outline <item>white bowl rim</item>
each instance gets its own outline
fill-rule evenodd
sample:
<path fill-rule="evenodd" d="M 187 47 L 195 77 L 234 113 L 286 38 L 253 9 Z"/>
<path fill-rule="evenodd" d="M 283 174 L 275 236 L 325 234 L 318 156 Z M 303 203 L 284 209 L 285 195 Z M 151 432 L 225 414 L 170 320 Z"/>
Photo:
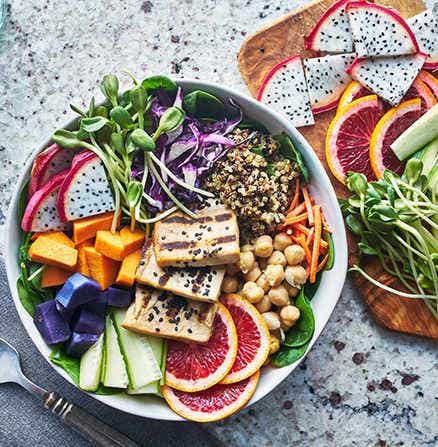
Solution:
<path fill-rule="evenodd" d="M 335 260 L 333 270 L 325 272 L 325 276 L 336 269 L 335 284 L 330 283 L 331 291 L 331 299 L 322 318 L 322 323 L 316 326 L 314 335 L 304 356 L 299 360 L 291 365 L 281 368 L 273 368 L 276 372 L 275 380 L 261 386 L 260 380 L 255 394 L 245 408 L 253 404 L 268 394 L 286 378 L 304 359 L 318 338 L 329 319 L 340 296 L 346 277 L 348 258 L 347 240 L 341 211 L 333 187 L 325 170 L 310 145 L 296 128 L 292 126 L 287 119 L 264 104 L 246 95 L 229 88 L 221 86 L 216 83 L 186 78 L 174 80 L 183 88 L 189 90 L 200 89 L 212 91 L 225 97 L 233 97 L 237 103 L 245 102 L 252 111 L 256 110 L 280 126 L 292 139 L 294 143 L 300 146 L 300 150 L 307 163 L 311 162 L 315 171 L 312 176 L 311 186 L 316 183 L 321 185 L 323 190 L 334 209 L 331 210 L 333 217 L 329 223 L 337 229 L 334 233 L 335 253 Z M 68 374 L 60 367 L 51 362 L 47 354 L 50 350 L 43 340 L 30 317 L 20 303 L 16 287 L 18 267 L 13 235 L 17 230 L 16 209 L 19 192 L 26 179 L 36 155 L 50 144 L 50 140 L 46 140 L 33 151 L 24 166 L 11 199 L 7 219 L 5 253 L 8 282 L 14 302 L 21 321 L 33 343 L 53 369 L 79 390 L 107 405 L 127 413 L 147 418 L 172 421 L 186 421 L 171 410 L 163 400 L 159 399 L 161 407 L 166 406 L 160 411 L 148 411 L 148 403 L 137 405 L 131 404 L 132 397 L 124 394 L 110 396 L 87 393 L 79 388 Z M 77 118 L 73 118 L 61 128 L 69 128 L 74 124 Z M 153 400 L 157 398 L 145 398 Z"/>

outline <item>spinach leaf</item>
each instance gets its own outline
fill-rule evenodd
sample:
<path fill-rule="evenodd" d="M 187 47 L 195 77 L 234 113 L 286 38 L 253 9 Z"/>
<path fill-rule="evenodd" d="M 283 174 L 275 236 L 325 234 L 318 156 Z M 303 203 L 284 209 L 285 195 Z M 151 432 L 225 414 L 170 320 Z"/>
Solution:
<path fill-rule="evenodd" d="M 245 119 L 245 118 L 236 126 L 240 129 L 257 130 L 266 133 L 268 133 L 266 127 L 259 123 L 251 120 L 249 119 Z"/>
<path fill-rule="evenodd" d="M 312 308 L 302 288 L 295 302 L 295 306 L 300 310 L 300 317 L 297 323 L 287 331 L 285 340 L 282 344 L 289 347 L 298 347 L 307 343 L 311 338 L 314 332 L 315 326 L 315 322 Z"/>
<path fill-rule="evenodd" d="M 31 317 L 33 317 L 36 306 L 41 302 L 40 297 L 31 290 L 25 284 L 25 280 L 20 276 L 17 280 L 17 290 L 20 301 L 22 305 Z"/>
<path fill-rule="evenodd" d="M 271 177 L 275 174 L 274 164 L 272 163 L 268 163 L 266 168 L 267 170 L 268 176 Z"/>
<path fill-rule="evenodd" d="M 310 342 L 309 342 L 301 346 L 293 348 L 286 346 L 282 346 L 278 352 L 274 356 L 271 361 L 272 364 L 277 367 L 282 367 L 287 366 L 295 362 L 301 358 L 305 353 L 308 347 Z"/>
<path fill-rule="evenodd" d="M 280 144 L 280 153 L 286 158 L 297 163 L 304 180 L 306 184 L 310 182 L 310 177 L 309 172 L 303 160 L 301 153 L 294 146 L 292 141 L 289 136 L 283 133 L 274 137 Z"/>
<path fill-rule="evenodd" d="M 28 200 L 28 195 L 29 179 L 22 188 L 19 193 L 19 195 L 17 207 L 17 214 L 18 222 L 20 222 L 21 223 Z"/>
<path fill-rule="evenodd" d="M 250 148 L 250 152 L 252 152 L 256 154 L 257 155 L 264 157 L 263 149 L 260 147 L 255 147 L 251 149 Z"/>
<path fill-rule="evenodd" d="M 215 96 L 203 91 L 197 90 L 185 95 L 183 104 L 184 106 L 184 110 L 191 116 L 202 119 L 210 118 L 215 119 L 221 119 L 224 117 L 225 111 L 222 101 Z"/>
<path fill-rule="evenodd" d="M 307 282 L 304 287 L 304 294 L 310 302 L 312 300 L 318 289 L 322 279 L 323 271 L 321 271 L 317 273 L 315 282 L 313 283 Z"/>
<path fill-rule="evenodd" d="M 172 80 L 167 77 L 163 76 L 152 76 L 143 80 L 141 84 L 149 93 L 156 91 L 158 89 L 162 89 L 172 94 L 176 93 L 178 88 L 177 84 Z"/>
<path fill-rule="evenodd" d="M 327 249 L 328 258 L 327 262 L 325 266 L 324 270 L 328 270 L 332 269 L 334 264 L 335 258 L 335 253 L 333 240 L 332 236 L 329 232 L 325 231 L 324 233 L 325 237 L 324 239 L 327 241 L 328 245 L 328 251 Z"/>

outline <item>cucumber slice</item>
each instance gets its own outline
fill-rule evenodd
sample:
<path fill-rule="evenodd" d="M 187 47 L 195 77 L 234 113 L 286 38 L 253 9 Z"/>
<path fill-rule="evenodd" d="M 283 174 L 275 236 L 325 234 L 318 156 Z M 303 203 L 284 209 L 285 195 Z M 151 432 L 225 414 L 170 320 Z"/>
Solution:
<path fill-rule="evenodd" d="M 79 385 L 82 390 L 94 392 L 99 388 L 102 365 L 104 341 L 104 334 L 102 334 L 94 345 L 89 348 L 82 356 L 80 362 L 80 381 Z"/>
<path fill-rule="evenodd" d="M 161 379 L 161 370 L 147 337 L 130 331 L 122 327 L 122 323 L 124 319 L 126 311 L 122 309 L 116 309 L 112 311 L 112 315 L 120 346 L 126 366 L 127 372 L 129 379 L 129 387 L 132 389 L 139 389 L 153 382 Z"/>
<path fill-rule="evenodd" d="M 103 373 L 102 381 L 105 386 L 119 388 L 127 388 L 128 384 L 128 377 L 124 360 L 119 346 L 117 334 L 112 321 L 111 317 L 107 314 L 105 325 L 105 367 Z"/>
<path fill-rule="evenodd" d="M 423 147 L 428 143 L 434 140 L 438 137 L 438 103 L 429 110 L 406 130 L 392 143 L 391 148 L 399 160 L 404 160 Z"/>
<path fill-rule="evenodd" d="M 421 158 L 420 158 L 423 164 L 423 169 L 422 174 L 427 176 L 438 162 L 438 138 L 426 145 L 423 152 Z"/>

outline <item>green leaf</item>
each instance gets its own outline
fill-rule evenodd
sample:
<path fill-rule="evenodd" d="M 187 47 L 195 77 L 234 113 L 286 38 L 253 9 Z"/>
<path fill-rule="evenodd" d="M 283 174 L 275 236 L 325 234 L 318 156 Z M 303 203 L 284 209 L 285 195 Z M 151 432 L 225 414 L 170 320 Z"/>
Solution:
<path fill-rule="evenodd" d="M 222 101 L 215 96 L 203 91 L 197 90 L 185 95 L 183 104 L 185 111 L 191 116 L 202 119 L 210 118 L 215 119 L 222 119 L 225 114 L 225 109 Z"/>
<path fill-rule="evenodd" d="M 352 233 L 357 235 L 361 235 L 364 230 L 364 228 L 360 219 L 357 215 L 350 214 L 345 218 L 345 222 L 348 228 Z"/>
<path fill-rule="evenodd" d="M 131 180 L 129 184 L 128 183 L 127 194 L 127 203 L 130 209 L 131 208 L 135 208 L 136 206 L 139 202 L 142 196 L 143 191 L 143 187 L 142 183 L 136 180 Z"/>
<path fill-rule="evenodd" d="M 280 350 L 274 355 L 271 361 L 272 364 L 277 367 L 282 367 L 290 365 L 300 359 L 305 353 L 308 347 L 310 342 L 299 347 L 292 348 L 287 346 L 281 346 Z"/>
<path fill-rule="evenodd" d="M 152 138 L 147 132 L 142 129 L 135 129 L 130 135 L 130 141 L 137 147 L 145 151 L 154 151 L 156 147 L 155 141 Z"/>
<path fill-rule="evenodd" d="M 70 149 L 82 148 L 83 143 L 77 136 L 74 132 L 63 129 L 59 129 L 54 132 L 52 136 L 52 140 L 57 144 L 62 147 Z"/>
<path fill-rule="evenodd" d="M 295 306 L 300 310 L 300 317 L 296 324 L 287 331 L 285 340 L 282 344 L 289 347 L 298 347 L 307 343 L 313 335 L 315 327 L 315 323 L 313 311 L 309 301 L 306 297 L 302 288 L 295 302 Z"/>
<path fill-rule="evenodd" d="M 267 172 L 269 177 L 270 177 L 274 176 L 275 172 L 274 164 L 272 163 L 268 163 L 267 166 Z"/>
<path fill-rule="evenodd" d="M 163 89 L 169 93 L 174 94 L 177 92 L 178 86 L 174 81 L 167 77 L 163 76 L 152 76 L 143 80 L 141 84 L 149 93 L 153 93 L 158 89 Z"/>
<path fill-rule="evenodd" d="M 109 100 L 113 107 L 117 107 L 118 95 L 119 83 L 118 79 L 115 75 L 109 74 L 110 75 L 105 75 L 102 81 L 100 86 L 101 90 L 105 97 Z"/>
<path fill-rule="evenodd" d="M 347 178 L 346 180 L 347 186 L 350 191 L 354 192 L 359 195 L 365 194 L 368 184 L 367 179 L 364 174 L 349 171 L 347 174 Z"/>
<path fill-rule="evenodd" d="M 236 126 L 240 129 L 257 130 L 266 133 L 268 133 L 266 127 L 257 122 L 245 118 Z"/>
<path fill-rule="evenodd" d="M 332 269 L 334 264 L 335 258 L 335 253 L 334 244 L 332 236 L 329 232 L 325 231 L 324 232 L 324 238 L 328 244 L 328 251 L 327 249 L 328 258 L 327 262 L 324 268 L 324 270 L 328 270 Z"/>
<path fill-rule="evenodd" d="M 112 133 L 110 137 L 111 145 L 111 146 L 115 152 L 121 155 L 125 155 L 125 150 L 124 139 L 123 134 L 119 133 Z"/>
<path fill-rule="evenodd" d="M 22 219 L 27 205 L 28 199 L 28 194 L 29 180 L 28 180 L 21 189 L 19 193 L 17 207 L 17 218 L 20 223 Z"/>
<path fill-rule="evenodd" d="M 153 136 L 153 139 L 156 141 L 159 136 L 164 133 L 172 131 L 179 127 L 183 123 L 185 119 L 185 112 L 178 107 L 170 107 L 161 115 L 158 127 Z"/>
<path fill-rule="evenodd" d="M 123 129 L 132 129 L 134 126 L 134 122 L 131 115 L 130 114 L 126 109 L 120 106 L 115 106 L 110 112 L 110 116 L 112 120 L 116 123 Z"/>
<path fill-rule="evenodd" d="M 108 119 L 105 118 L 100 116 L 93 116 L 95 117 L 88 118 L 84 118 L 81 120 L 80 127 L 82 129 L 86 132 L 96 132 L 103 128 L 108 122 Z"/>
<path fill-rule="evenodd" d="M 148 95 L 146 89 L 141 85 L 137 85 L 131 89 L 129 93 L 131 103 L 134 111 L 139 112 L 139 111 L 143 112 L 146 110 L 148 103 Z"/>
<path fill-rule="evenodd" d="M 20 302 L 28 314 L 33 318 L 36 306 L 42 302 L 36 294 L 26 286 L 22 277 L 20 276 L 17 280 L 17 289 L 18 295 Z"/>
<path fill-rule="evenodd" d="M 101 105 L 103 106 L 99 106 L 94 109 L 94 113 L 93 116 L 100 116 L 104 118 L 108 118 L 108 110 L 105 106 Z"/>
<path fill-rule="evenodd" d="M 323 271 L 321 271 L 317 273 L 315 282 L 313 283 L 312 284 L 309 280 L 305 285 L 303 289 L 304 289 L 304 293 L 308 300 L 311 301 L 315 295 L 318 289 L 322 279 L 323 273 Z"/>
<path fill-rule="evenodd" d="M 252 152 L 256 154 L 257 155 L 264 157 L 263 149 L 260 147 L 255 147 L 251 149 L 250 148 L 250 152 Z"/>
<path fill-rule="evenodd" d="M 274 137 L 280 144 L 280 153 L 286 158 L 297 163 L 304 180 L 306 184 L 310 182 L 310 177 L 309 172 L 303 160 L 301 153 L 294 146 L 292 141 L 288 135 L 283 133 Z"/>
<path fill-rule="evenodd" d="M 379 254 L 378 253 L 378 251 L 366 243 L 364 242 L 359 242 L 358 245 L 359 249 L 361 254 L 366 255 L 370 255 L 370 256 Z"/>

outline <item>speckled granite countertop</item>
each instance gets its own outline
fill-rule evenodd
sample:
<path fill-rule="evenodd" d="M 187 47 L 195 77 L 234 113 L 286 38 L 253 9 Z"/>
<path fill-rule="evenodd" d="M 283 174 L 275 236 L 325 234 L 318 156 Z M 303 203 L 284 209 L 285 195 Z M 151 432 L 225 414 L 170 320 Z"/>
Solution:
<path fill-rule="evenodd" d="M 137 75 L 163 73 L 178 77 L 194 77 L 218 82 L 246 92 L 237 68 L 236 55 L 244 36 L 306 2 L 295 0 L 145 0 L 74 0 L 8 0 L 6 29 L 0 34 L 0 228 L 3 237 L 6 211 L 18 173 L 27 155 L 59 125 L 73 116 L 68 107 L 70 102 L 84 105 L 92 93 L 100 97 L 97 85 L 103 74 L 127 68 Z M 356 292 L 347 281 L 338 305 L 327 327 L 303 364 L 269 396 L 252 407 L 227 420 L 207 426 L 224 444 L 236 446 L 415 446 L 438 445 L 438 371 L 437 344 L 428 340 L 391 333 L 376 326 Z M 28 434 L 39 427 L 31 419 L 24 429 L 19 443 L 12 433 L 15 426 L 0 424 L 1 445 L 30 445 Z M 71 445 L 82 445 L 81 441 L 70 438 Z"/>

